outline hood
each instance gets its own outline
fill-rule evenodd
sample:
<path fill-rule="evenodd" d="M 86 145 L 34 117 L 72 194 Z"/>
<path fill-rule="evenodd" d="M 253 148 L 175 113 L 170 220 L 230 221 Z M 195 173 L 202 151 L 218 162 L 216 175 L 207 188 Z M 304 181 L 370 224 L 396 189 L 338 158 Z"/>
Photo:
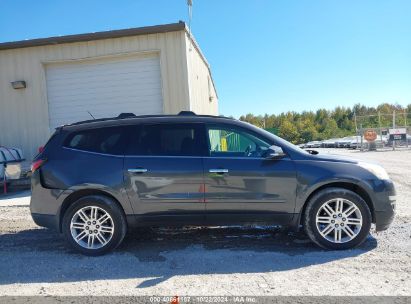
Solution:
<path fill-rule="evenodd" d="M 355 164 L 363 161 L 353 158 L 339 155 L 329 154 L 324 154 L 320 153 L 315 155 L 309 154 L 310 159 L 320 161 L 339 162 L 347 163 L 351 163 Z"/>

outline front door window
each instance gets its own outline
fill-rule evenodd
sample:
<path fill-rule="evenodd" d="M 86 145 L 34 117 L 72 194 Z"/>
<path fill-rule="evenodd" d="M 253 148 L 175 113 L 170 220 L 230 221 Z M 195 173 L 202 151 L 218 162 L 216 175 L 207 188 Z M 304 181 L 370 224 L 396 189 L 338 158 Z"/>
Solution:
<path fill-rule="evenodd" d="M 211 127 L 208 129 L 209 145 L 209 152 L 211 157 L 246 157 L 259 158 L 264 157 L 265 153 L 270 146 L 267 142 L 249 133 L 243 131 L 227 128 Z"/>

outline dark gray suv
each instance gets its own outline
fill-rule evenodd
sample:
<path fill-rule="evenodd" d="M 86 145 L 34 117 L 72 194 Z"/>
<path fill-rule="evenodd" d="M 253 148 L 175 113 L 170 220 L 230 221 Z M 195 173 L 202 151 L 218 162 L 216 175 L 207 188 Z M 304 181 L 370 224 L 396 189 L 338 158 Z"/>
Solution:
<path fill-rule="evenodd" d="M 46 145 L 32 163 L 32 182 L 31 215 L 38 225 L 56 229 L 63 233 L 69 244 L 85 255 L 99 255 L 115 248 L 121 243 L 127 231 L 140 226 L 178 226 L 253 225 L 282 225 L 294 230 L 303 229 L 313 242 L 326 249 L 347 249 L 363 243 L 368 234 L 372 223 L 376 223 L 376 230 L 385 230 L 393 220 L 395 207 L 395 189 L 385 170 L 377 165 L 303 150 L 272 134 L 246 123 L 223 117 L 196 115 L 190 112 L 183 112 L 178 115 L 162 116 L 137 116 L 122 113 L 119 117 L 81 122 L 57 128 Z"/>

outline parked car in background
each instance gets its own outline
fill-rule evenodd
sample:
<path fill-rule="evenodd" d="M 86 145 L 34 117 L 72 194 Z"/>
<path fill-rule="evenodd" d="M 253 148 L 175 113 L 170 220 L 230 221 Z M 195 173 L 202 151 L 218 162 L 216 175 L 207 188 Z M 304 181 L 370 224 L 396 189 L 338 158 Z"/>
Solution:
<path fill-rule="evenodd" d="M 342 138 L 336 139 L 335 142 L 335 147 L 338 148 L 347 148 L 349 147 L 352 140 L 352 137 L 344 137 Z"/>
<path fill-rule="evenodd" d="M 321 145 L 321 147 L 326 148 L 335 148 L 336 146 L 336 140 L 338 139 L 333 138 L 332 139 L 324 140 Z"/>
<path fill-rule="evenodd" d="M 321 141 L 313 141 L 306 143 L 304 146 L 304 148 L 320 148 L 321 146 Z"/>
<path fill-rule="evenodd" d="M 355 136 L 351 137 L 351 140 L 349 144 L 348 148 L 353 149 L 355 149 L 360 148 L 361 142 L 361 136 Z"/>
<path fill-rule="evenodd" d="M 61 232 L 72 247 L 85 255 L 101 255 L 117 247 L 122 241 L 127 232 L 142 226 L 180 226 L 185 225 L 204 226 L 227 225 L 281 225 L 295 231 L 303 229 L 312 241 L 323 248 L 337 250 L 355 247 L 366 239 L 372 223 L 376 224 L 376 231 L 387 229 L 393 219 L 395 207 L 395 189 L 385 170 L 377 165 L 331 155 L 311 154 L 268 132 L 247 123 L 224 117 L 195 115 L 191 112 L 183 112 L 179 115 L 163 116 L 142 116 L 124 115 L 114 118 L 81 122 L 58 128 L 32 163 L 32 193 L 30 207 L 32 218 L 38 225 L 55 229 Z"/>

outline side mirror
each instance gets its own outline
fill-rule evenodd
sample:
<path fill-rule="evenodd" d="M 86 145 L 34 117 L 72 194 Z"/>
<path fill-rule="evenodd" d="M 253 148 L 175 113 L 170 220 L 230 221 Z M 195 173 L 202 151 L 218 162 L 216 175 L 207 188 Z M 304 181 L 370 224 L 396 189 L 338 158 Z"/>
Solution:
<path fill-rule="evenodd" d="M 268 148 L 265 154 L 265 159 L 279 159 L 285 156 L 286 155 L 283 151 L 281 147 L 275 146 L 273 145 Z"/>

